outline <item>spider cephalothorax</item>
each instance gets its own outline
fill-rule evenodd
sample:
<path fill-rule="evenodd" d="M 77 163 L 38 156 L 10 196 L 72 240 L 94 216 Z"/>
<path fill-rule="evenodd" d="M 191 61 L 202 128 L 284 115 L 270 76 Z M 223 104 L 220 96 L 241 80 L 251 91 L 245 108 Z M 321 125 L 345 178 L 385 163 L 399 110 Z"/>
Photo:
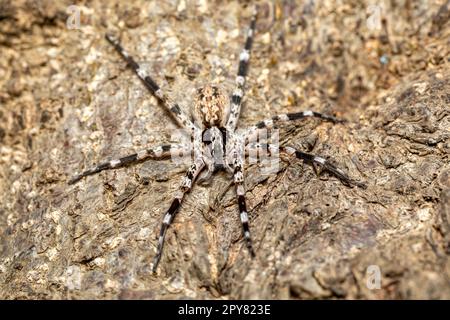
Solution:
<path fill-rule="evenodd" d="M 223 90 L 218 85 L 206 85 L 198 89 L 197 88 L 194 104 L 193 116 L 196 122 L 200 127 L 207 128 L 215 126 L 220 127 L 224 127 L 229 111 L 229 101 Z"/>
<path fill-rule="evenodd" d="M 193 161 L 182 180 L 180 186 L 164 216 L 153 264 L 153 271 L 155 271 L 161 257 L 166 231 L 173 220 L 183 200 L 186 193 L 190 191 L 199 174 L 206 168 L 207 172 L 203 179 L 208 179 L 219 169 L 225 169 L 233 175 L 233 179 L 244 237 L 250 253 L 254 256 L 249 227 L 249 221 L 245 199 L 244 172 L 244 160 L 249 151 L 254 149 L 268 151 L 274 153 L 282 152 L 288 156 L 300 159 L 311 164 L 316 168 L 322 168 L 333 174 L 346 183 L 351 183 L 361 186 L 365 186 L 351 179 L 341 170 L 322 157 L 309 154 L 288 146 L 280 146 L 273 144 L 255 142 L 254 138 L 262 130 L 273 128 L 277 124 L 285 122 L 295 121 L 308 117 L 313 117 L 333 122 L 339 122 L 336 118 L 308 110 L 301 112 L 282 114 L 260 122 L 238 133 L 236 128 L 239 117 L 255 28 L 257 15 L 255 10 L 251 20 L 244 48 L 239 56 L 239 66 L 237 76 L 235 81 L 236 87 L 231 96 L 231 104 L 225 92 L 215 85 L 207 85 L 201 88 L 197 89 L 193 111 L 194 123 L 189 118 L 181 109 L 177 103 L 173 102 L 147 73 L 123 48 L 117 40 L 106 34 L 107 41 L 112 44 L 117 51 L 141 80 L 151 93 L 155 95 L 180 124 L 187 129 L 193 142 L 194 156 Z M 184 154 L 186 150 L 185 146 L 173 144 L 169 145 L 165 144 L 146 149 L 124 157 L 99 164 L 79 174 L 69 181 L 70 185 L 85 177 L 107 169 L 111 169 L 149 159 L 161 160 Z"/>

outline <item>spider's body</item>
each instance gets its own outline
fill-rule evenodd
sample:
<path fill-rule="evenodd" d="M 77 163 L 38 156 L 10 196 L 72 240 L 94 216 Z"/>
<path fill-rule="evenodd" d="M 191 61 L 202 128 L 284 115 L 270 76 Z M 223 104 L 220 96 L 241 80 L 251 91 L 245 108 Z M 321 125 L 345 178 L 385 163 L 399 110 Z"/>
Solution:
<path fill-rule="evenodd" d="M 193 109 L 192 120 L 184 114 L 178 104 L 172 101 L 157 84 L 122 47 L 119 42 L 110 36 L 106 36 L 107 41 L 112 44 L 117 51 L 150 91 L 168 109 L 183 128 L 187 128 L 193 142 L 193 161 L 181 182 L 180 186 L 163 218 L 157 249 L 153 264 L 153 271 L 155 271 L 160 260 L 167 230 L 174 218 L 185 196 L 191 189 L 195 181 L 203 170 L 207 172 L 201 179 L 209 179 L 217 170 L 225 170 L 232 174 L 243 232 L 249 252 L 254 256 L 249 227 L 249 222 L 245 198 L 244 175 L 244 162 L 245 156 L 253 148 L 274 153 L 279 151 L 291 156 L 313 164 L 314 168 L 326 169 L 346 183 L 351 183 L 363 186 L 349 178 L 344 172 L 321 157 L 299 151 L 291 147 L 279 147 L 271 144 L 254 142 L 260 131 L 272 128 L 280 123 L 299 120 L 308 117 L 315 117 L 326 121 L 339 122 L 336 118 L 308 110 L 301 112 L 276 115 L 238 133 L 236 128 L 239 117 L 255 28 L 256 24 L 256 9 L 251 20 L 244 48 L 239 57 L 239 67 L 235 83 L 236 87 L 229 102 L 227 94 L 219 87 L 215 85 L 207 85 L 197 90 Z M 158 160 L 184 154 L 186 148 L 180 145 L 160 145 L 117 159 L 102 163 L 76 176 L 68 182 L 72 184 L 85 177 L 107 169 L 111 169 L 149 159 Z"/>
<path fill-rule="evenodd" d="M 225 122 L 229 113 L 229 102 L 223 90 L 218 85 L 207 85 L 197 90 L 193 110 L 193 118 L 195 122 L 202 131 L 201 136 L 203 145 L 203 149 L 201 155 L 208 171 L 207 175 L 202 180 L 210 178 L 213 173 L 221 169 L 225 168 L 226 158 L 225 160 L 226 149 L 227 133 L 225 127 Z"/>
<path fill-rule="evenodd" d="M 219 127 L 225 127 L 225 122 L 229 113 L 229 101 L 223 90 L 219 86 L 213 85 L 207 85 L 198 89 L 195 99 L 193 116 L 197 124 L 204 128 Z"/>

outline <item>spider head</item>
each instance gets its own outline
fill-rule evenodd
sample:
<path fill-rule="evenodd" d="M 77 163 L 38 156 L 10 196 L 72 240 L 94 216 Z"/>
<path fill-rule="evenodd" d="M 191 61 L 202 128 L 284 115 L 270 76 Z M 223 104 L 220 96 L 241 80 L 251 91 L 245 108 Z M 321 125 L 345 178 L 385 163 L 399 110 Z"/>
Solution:
<path fill-rule="evenodd" d="M 229 102 L 223 90 L 219 87 L 215 85 L 207 85 L 197 89 L 194 105 L 194 118 L 196 122 L 207 128 L 214 126 L 218 126 L 220 127 L 224 126 L 229 110 Z"/>

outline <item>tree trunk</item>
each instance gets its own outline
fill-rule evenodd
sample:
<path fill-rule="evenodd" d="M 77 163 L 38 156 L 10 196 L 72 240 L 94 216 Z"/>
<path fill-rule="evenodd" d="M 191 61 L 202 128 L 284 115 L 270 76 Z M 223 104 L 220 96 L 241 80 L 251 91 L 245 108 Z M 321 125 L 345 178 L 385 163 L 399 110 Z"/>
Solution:
<path fill-rule="evenodd" d="M 349 120 L 342 125 L 306 120 L 280 128 L 280 143 L 328 158 L 354 179 L 367 183 L 367 188 L 349 187 L 325 171 L 318 176 L 310 165 L 296 160 L 282 161 L 276 173 L 265 176 L 258 165 L 246 166 L 246 198 L 256 257 L 251 259 L 244 244 L 235 195 L 229 175 L 218 173 L 209 184 L 197 184 L 187 196 L 169 231 L 157 275 L 152 275 L 150 265 L 155 252 L 160 224 L 188 164 L 171 161 L 153 161 L 101 173 L 69 186 L 68 178 L 91 165 L 171 140 L 178 127 L 103 37 L 106 32 L 119 36 L 123 45 L 180 105 L 188 113 L 196 86 L 216 81 L 231 93 L 252 8 L 232 0 L 219 6 L 207 1 L 179 1 L 136 1 L 132 4 L 96 1 L 69 7 L 72 1 L 0 1 L 0 177 L 0 299 L 170 298 L 241 298 L 286 299 L 309 298 L 380 299 L 399 298 L 450 299 L 450 118 L 449 1 L 422 2 L 390 7 L 389 0 L 372 7 L 369 1 L 350 1 L 340 5 L 329 2 L 280 1 L 261 3 L 246 93 L 239 126 L 243 128 L 276 114 L 311 109 Z"/>

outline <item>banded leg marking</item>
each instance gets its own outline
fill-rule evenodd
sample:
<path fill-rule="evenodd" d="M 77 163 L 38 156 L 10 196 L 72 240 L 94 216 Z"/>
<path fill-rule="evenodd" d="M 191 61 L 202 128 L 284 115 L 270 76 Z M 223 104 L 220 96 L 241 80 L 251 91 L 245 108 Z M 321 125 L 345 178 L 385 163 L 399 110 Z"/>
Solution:
<path fill-rule="evenodd" d="M 105 37 L 108 42 L 113 45 L 115 49 L 122 57 L 127 63 L 128 67 L 132 69 L 136 74 L 140 78 L 151 93 L 160 100 L 163 104 L 171 113 L 183 126 L 192 131 L 198 129 L 181 110 L 178 104 L 171 101 L 169 97 L 163 91 L 153 79 L 153 78 L 149 76 L 145 70 L 141 68 L 137 62 L 134 59 L 120 44 L 116 39 L 107 34 L 106 33 Z"/>
<path fill-rule="evenodd" d="M 309 110 L 299 112 L 276 115 L 269 119 L 258 122 L 255 127 L 259 129 L 264 128 L 271 128 L 275 124 L 281 122 L 285 122 L 294 121 L 305 118 L 312 117 L 318 118 L 323 120 L 328 121 L 335 123 L 339 123 L 344 121 L 331 116 L 327 115 Z"/>
<path fill-rule="evenodd" d="M 171 205 L 165 214 L 163 220 L 160 231 L 158 242 L 157 251 L 153 261 L 152 272 L 156 274 L 156 270 L 161 258 L 162 252 L 164 246 L 164 242 L 167 230 L 174 218 L 180 207 L 185 194 L 191 190 L 192 185 L 196 178 L 205 166 L 203 160 L 197 159 L 191 166 L 186 173 L 186 174 L 181 183 L 179 192 L 172 201 Z"/>
<path fill-rule="evenodd" d="M 143 150 L 138 152 L 118 159 L 114 159 L 110 161 L 101 163 L 73 177 L 68 183 L 70 185 L 75 183 L 87 176 L 93 175 L 102 171 L 121 167 L 148 159 L 153 159 L 158 160 L 168 158 L 172 155 L 173 156 L 182 156 L 185 149 L 183 146 L 177 145 L 162 145 L 156 147 Z"/>
<path fill-rule="evenodd" d="M 244 47 L 239 56 L 239 64 L 237 76 L 235 81 L 237 86 L 233 92 L 231 102 L 230 113 L 229 117 L 227 121 L 226 128 L 231 131 L 235 130 L 239 118 L 240 112 L 242 99 L 244 94 L 244 88 L 248 71 L 249 63 L 255 30 L 256 24 L 257 11 L 255 6 L 254 12 L 252 16 L 249 29 L 248 29 L 246 41 Z"/>
<path fill-rule="evenodd" d="M 256 256 L 253 248 L 251 236 L 249 226 L 248 212 L 247 211 L 245 196 L 244 177 L 242 169 L 242 165 L 240 163 L 235 166 L 234 173 L 234 181 L 236 188 L 236 192 L 238 203 L 240 218 L 246 243 L 247 248 L 252 258 Z"/>
<path fill-rule="evenodd" d="M 312 164 L 316 169 L 315 165 L 318 165 L 335 176 L 339 179 L 346 184 L 351 185 L 355 185 L 362 188 L 367 188 L 366 184 L 352 179 L 340 169 L 338 168 L 327 160 L 322 157 L 300 151 L 295 149 L 291 147 L 280 147 L 281 151 L 284 152 L 290 156 L 294 156 L 298 159 L 301 159 Z"/>
<path fill-rule="evenodd" d="M 288 113 L 284 114 L 276 115 L 269 119 L 263 120 L 259 122 L 255 125 L 246 129 L 246 135 L 251 142 L 258 133 L 258 130 L 263 129 L 270 129 L 274 127 L 278 123 L 294 121 L 310 117 L 318 118 L 325 121 L 329 121 L 335 123 L 341 123 L 345 120 L 338 119 L 332 116 L 327 115 L 309 110 L 304 111 L 295 113 Z"/>

